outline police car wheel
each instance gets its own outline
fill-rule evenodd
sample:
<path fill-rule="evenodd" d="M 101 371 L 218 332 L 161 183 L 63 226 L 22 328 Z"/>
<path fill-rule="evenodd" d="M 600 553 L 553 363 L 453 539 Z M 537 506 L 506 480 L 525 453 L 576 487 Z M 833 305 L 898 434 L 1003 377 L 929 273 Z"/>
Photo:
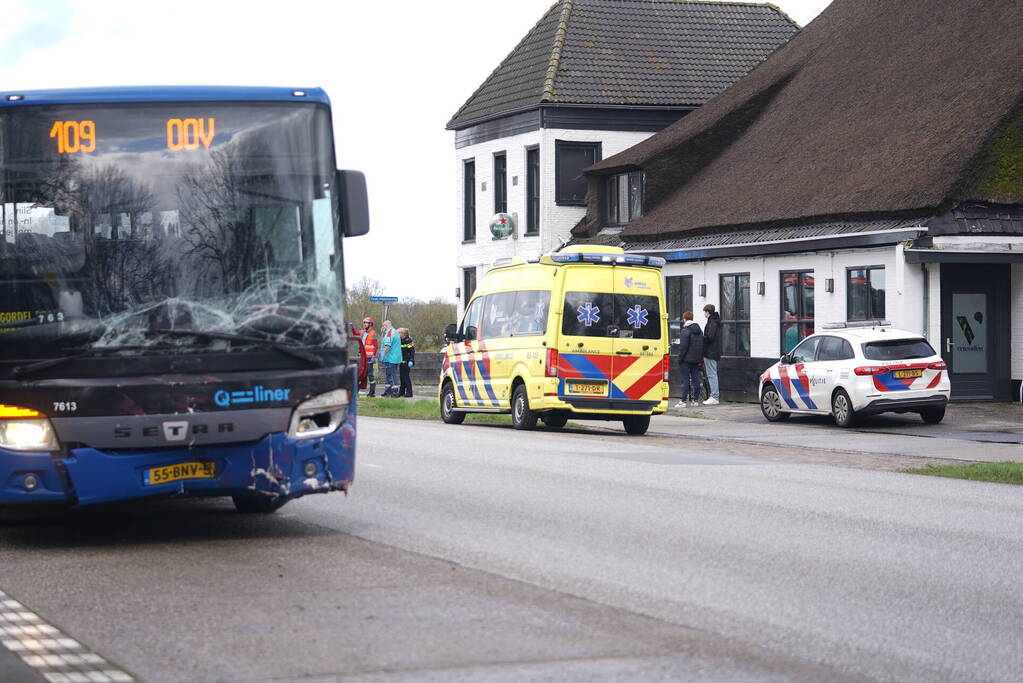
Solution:
<path fill-rule="evenodd" d="M 568 416 L 564 414 L 554 413 L 553 413 L 540 416 L 546 427 L 554 429 L 561 429 L 567 424 Z"/>
<path fill-rule="evenodd" d="M 945 407 L 938 408 L 931 408 L 922 410 L 920 414 L 923 421 L 928 424 L 937 424 L 941 422 L 945 415 Z"/>
<path fill-rule="evenodd" d="M 838 389 L 834 394 L 832 398 L 832 414 L 836 424 L 840 427 L 847 428 L 855 426 L 857 419 L 857 415 L 853 409 L 851 400 L 846 392 L 842 389 Z"/>
<path fill-rule="evenodd" d="M 623 417 L 623 425 L 627 434 L 632 435 L 642 435 L 646 433 L 649 427 L 650 419 L 650 415 L 630 415 Z"/>
<path fill-rule="evenodd" d="M 441 398 L 440 407 L 442 421 L 447 424 L 460 424 L 464 422 L 466 414 L 453 409 L 456 407 L 454 389 L 450 383 L 445 383 Z"/>
<path fill-rule="evenodd" d="M 778 422 L 790 419 L 790 413 L 784 411 L 782 405 L 781 399 L 776 389 L 772 386 L 764 389 L 761 395 L 761 407 L 764 417 L 770 422 Z"/>
<path fill-rule="evenodd" d="M 513 394 L 512 407 L 512 423 L 514 428 L 519 429 L 531 429 L 535 427 L 538 417 L 537 413 L 532 411 L 529 407 L 527 390 L 525 386 L 521 384 L 516 387 Z"/>
<path fill-rule="evenodd" d="M 246 514 L 270 514 L 275 512 L 285 505 L 290 500 L 282 496 L 274 498 L 269 496 L 254 495 L 252 496 L 233 496 L 232 499 L 235 507 L 238 512 Z"/>

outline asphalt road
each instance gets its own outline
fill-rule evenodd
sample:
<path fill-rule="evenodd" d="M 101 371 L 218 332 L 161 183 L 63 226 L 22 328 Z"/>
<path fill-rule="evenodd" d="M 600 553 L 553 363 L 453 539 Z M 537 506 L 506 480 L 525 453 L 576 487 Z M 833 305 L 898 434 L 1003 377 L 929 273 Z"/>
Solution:
<path fill-rule="evenodd" d="M 351 496 L 317 496 L 292 503 L 274 517 L 240 517 L 220 502 L 173 502 L 105 508 L 85 514 L 6 518 L 0 528 L 0 589 L 103 656 L 140 678 L 152 680 L 489 680 L 1018 680 L 1023 666 L 1023 592 L 1020 588 L 1022 499 L 1018 488 L 825 465 L 827 453 L 683 438 L 634 438 L 605 432 L 559 433 L 362 418 L 360 422 L 360 470 Z"/>

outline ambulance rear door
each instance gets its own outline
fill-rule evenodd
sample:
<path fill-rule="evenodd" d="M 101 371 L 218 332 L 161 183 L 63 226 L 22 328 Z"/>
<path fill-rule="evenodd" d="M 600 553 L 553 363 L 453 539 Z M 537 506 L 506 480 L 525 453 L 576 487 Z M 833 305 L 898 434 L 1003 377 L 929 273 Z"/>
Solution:
<path fill-rule="evenodd" d="M 614 269 L 608 265 L 566 265 L 562 269 L 563 280 L 559 337 L 557 342 L 558 360 L 558 396 L 571 402 L 578 408 L 586 406 L 588 401 L 595 401 L 589 406 L 593 409 L 607 409 L 606 400 L 616 395 L 613 386 L 613 340 L 608 333 L 614 330 Z"/>
<path fill-rule="evenodd" d="M 658 270 L 642 267 L 615 266 L 614 270 L 615 320 L 616 334 L 612 334 L 613 370 L 614 383 L 624 398 L 656 404 L 663 399 L 663 357 L 669 350 L 661 308 L 663 299 L 662 276 Z"/>

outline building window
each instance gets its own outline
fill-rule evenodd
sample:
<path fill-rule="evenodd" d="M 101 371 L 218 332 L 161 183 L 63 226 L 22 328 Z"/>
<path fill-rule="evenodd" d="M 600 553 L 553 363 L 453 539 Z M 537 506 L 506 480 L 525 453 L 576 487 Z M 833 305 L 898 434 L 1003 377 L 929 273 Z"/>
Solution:
<path fill-rule="evenodd" d="M 531 148 L 526 151 L 526 172 L 527 178 L 526 205 L 526 226 L 525 235 L 538 235 L 540 228 L 540 155 L 539 148 Z"/>
<path fill-rule="evenodd" d="M 463 271 L 463 287 L 462 291 L 463 297 L 463 305 L 468 303 L 471 299 L 475 291 L 477 278 L 476 267 L 466 268 Z"/>
<path fill-rule="evenodd" d="M 505 153 L 494 154 L 494 213 L 507 213 L 507 162 Z"/>
<path fill-rule="evenodd" d="M 588 186 L 586 178 L 583 173 L 584 169 L 600 161 L 601 157 L 601 143 L 579 142 L 572 142 L 555 140 L 555 183 L 556 187 L 555 200 L 557 205 L 585 206 Z"/>
<path fill-rule="evenodd" d="M 623 225 L 642 216 L 643 173 L 639 170 L 627 173 L 614 175 L 607 178 L 606 189 L 606 204 L 607 210 L 606 217 L 607 225 Z"/>
<path fill-rule="evenodd" d="M 851 321 L 864 320 L 882 320 L 885 316 L 885 270 L 883 266 L 853 268 L 847 269 L 847 320 Z"/>
<path fill-rule="evenodd" d="M 737 356 L 750 357 L 750 277 L 748 273 L 720 275 L 720 306 L 722 345 L 722 354 L 728 356 Z"/>
<path fill-rule="evenodd" d="M 780 273 L 781 289 L 781 349 L 783 354 L 792 350 L 801 340 L 814 333 L 814 276 L 812 271 L 790 271 Z"/>
<path fill-rule="evenodd" d="M 474 241 L 476 237 L 476 195 L 475 164 L 475 160 L 469 160 L 464 162 L 463 171 L 463 190 L 464 194 L 463 209 L 463 241 Z"/>
<path fill-rule="evenodd" d="M 673 276 L 666 278 L 666 294 L 669 319 L 674 320 L 681 320 L 684 312 L 692 311 L 693 301 L 693 276 Z"/>

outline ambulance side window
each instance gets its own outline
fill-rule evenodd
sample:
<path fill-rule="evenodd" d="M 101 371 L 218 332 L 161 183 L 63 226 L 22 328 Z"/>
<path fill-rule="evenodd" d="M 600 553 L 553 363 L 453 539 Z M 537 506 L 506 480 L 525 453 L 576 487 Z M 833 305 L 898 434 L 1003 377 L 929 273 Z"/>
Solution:
<path fill-rule="evenodd" d="M 487 295 L 483 309 L 483 313 L 477 336 L 481 339 L 490 339 L 506 337 L 510 336 L 514 330 L 512 329 L 514 313 L 515 291 Z"/>
<path fill-rule="evenodd" d="M 511 319 L 511 336 L 517 336 L 545 334 L 550 302 L 550 291 L 526 290 L 516 292 L 514 313 Z"/>
<path fill-rule="evenodd" d="M 481 297 L 474 300 L 470 305 L 463 318 L 460 330 L 460 334 L 463 341 L 475 341 L 477 337 L 483 306 L 484 298 Z"/>

